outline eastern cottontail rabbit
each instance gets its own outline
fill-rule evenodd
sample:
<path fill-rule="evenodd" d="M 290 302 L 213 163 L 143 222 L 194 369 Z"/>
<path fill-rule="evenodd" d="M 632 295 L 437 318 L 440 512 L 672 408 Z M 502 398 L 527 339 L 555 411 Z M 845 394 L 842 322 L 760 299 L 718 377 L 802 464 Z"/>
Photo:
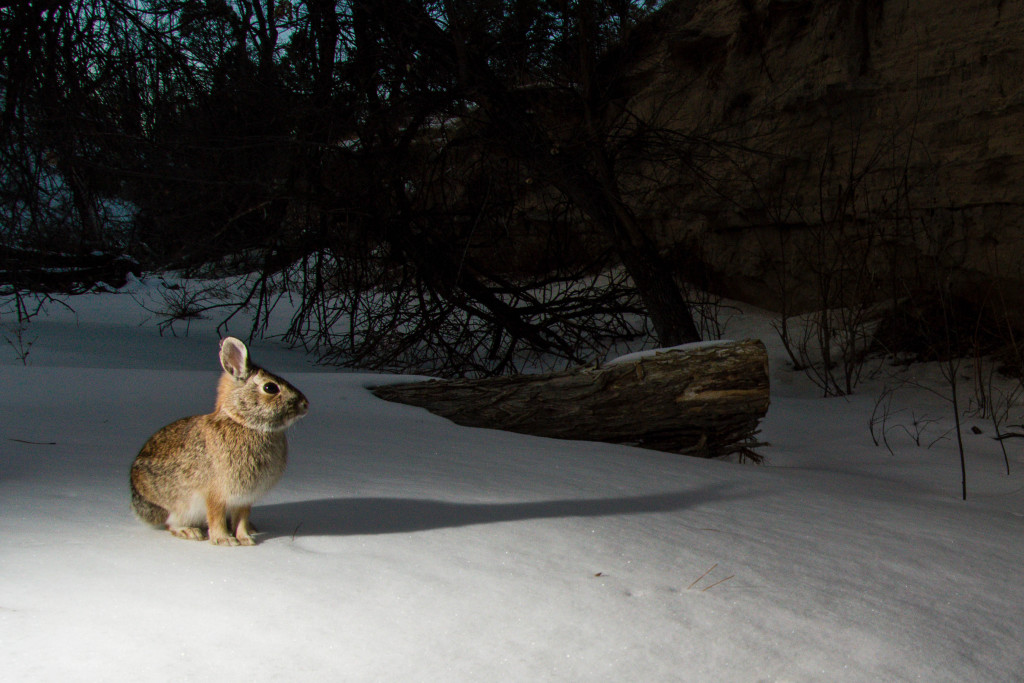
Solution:
<path fill-rule="evenodd" d="M 243 343 L 229 336 L 220 343 L 220 359 L 224 372 L 219 383 L 214 413 L 181 419 L 161 429 L 146 442 L 133 463 L 130 476 L 133 512 L 143 521 L 155 526 L 164 526 L 176 537 L 195 540 L 205 539 L 202 527 L 204 515 L 211 542 L 218 545 L 253 545 L 252 528 L 249 521 L 251 506 L 277 482 L 285 468 L 287 456 L 286 428 L 307 413 L 309 403 L 302 393 L 285 381 L 253 364 Z"/>

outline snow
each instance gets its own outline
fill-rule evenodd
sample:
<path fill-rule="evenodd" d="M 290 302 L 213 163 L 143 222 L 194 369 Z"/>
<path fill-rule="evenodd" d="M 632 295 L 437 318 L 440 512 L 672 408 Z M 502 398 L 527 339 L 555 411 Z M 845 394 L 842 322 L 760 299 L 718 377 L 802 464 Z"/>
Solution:
<path fill-rule="evenodd" d="M 630 363 L 654 357 L 660 354 L 668 353 L 676 351 L 684 352 L 689 351 L 695 351 L 720 346 L 734 340 L 714 340 L 710 341 L 693 342 L 670 347 L 654 348 L 628 353 L 617 357 L 607 362 L 606 365 L 625 363 Z"/>
<path fill-rule="evenodd" d="M 872 384 L 848 399 L 821 399 L 802 376 L 787 369 L 766 315 L 753 311 L 730 322 L 730 338 L 763 337 L 772 355 L 773 404 L 763 426 L 765 467 L 703 460 L 614 445 L 564 441 L 459 427 L 423 410 L 377 400 L 365 387 L 403 378 L 330 371 L 271 341 L 252 345 L 254 358 L 305 391 L 312 410 L 290 433 L 291 457 L 284 479 L 253 511 L 258 546 L 229 548 L 184 541 L 138 523 L 128 511 L 127 469 L 145 438 L 172 419 L 210 410 L 217 376 L 216 320 L 192 321 L 189 336 L 159 336 L 154 319 L 138 305 L 157 284 L 133 282 L 128 293 L 75 297 L 22 330 L 32 345 L 24 366 L 14 345 L 0 345 L 0 669 L 10 681 L 316 680 L 375 681 L 1019 681 L 1024 675 L 1021 608 L 1024 604 L 1024 462 L 1014 439 L 1009 477 L 985 421 L 968 420 L 987 433 L 967 435 L 969 500 L 959 500 L 960 473 L 947 403 L 924 389 L 901 390 L 893 423 L 927 414 L 930 448 L 917 446 L 900 428 L 889 431 L 894 454 L 873 445 L 868 425 L 880 388 Z M 908 369 L 919 383 L 937 380 L 933 367 Z"/>

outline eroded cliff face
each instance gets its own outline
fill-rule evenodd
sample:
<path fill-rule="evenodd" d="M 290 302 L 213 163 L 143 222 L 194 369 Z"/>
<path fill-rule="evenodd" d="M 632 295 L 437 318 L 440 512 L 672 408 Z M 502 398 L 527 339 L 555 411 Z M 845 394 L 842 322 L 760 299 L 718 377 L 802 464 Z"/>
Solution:
<path fill-rule="evenodd" d="M 636 210 L 683 271 L 702 266 L 724 294 L 789 311 L 841 303 L 840 299 L 875 290 L 884 297 L 940 276 L 977 299 L 997 293 L 1011 307 L 1024 310 L 1024 45 L 1024 2 L 1017 0 L 838 0 L 826 3 L 801 0 L 680 0 L 661 11 L 656 31 L 645 34 L 631 107 L 648 119 L 704 142 L 690 169 L 665 181 Z M 828 268 L 845 275 L 845 292 L 823 296 L 820 274 Z"/>

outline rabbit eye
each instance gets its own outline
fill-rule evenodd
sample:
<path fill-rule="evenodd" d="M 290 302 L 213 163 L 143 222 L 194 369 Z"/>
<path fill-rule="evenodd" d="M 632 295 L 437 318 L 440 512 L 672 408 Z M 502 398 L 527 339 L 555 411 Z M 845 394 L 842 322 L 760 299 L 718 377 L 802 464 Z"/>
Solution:
<path fill-rule="evenodd" d="M 264 393 L 272 395 L 278 394 L 280 390 L 279 386 L 275 383 L 271 382 L 266 382 L 262 388 Z"/>

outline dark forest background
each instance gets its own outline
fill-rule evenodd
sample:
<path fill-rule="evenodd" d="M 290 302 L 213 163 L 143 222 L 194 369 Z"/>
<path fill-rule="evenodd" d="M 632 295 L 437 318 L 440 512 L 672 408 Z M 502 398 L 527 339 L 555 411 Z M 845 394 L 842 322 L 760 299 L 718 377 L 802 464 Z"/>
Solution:
<path fill-rule="evenodd" d="M 181 270 L 193 274 L 254 273 L 239 304 L 263 311 L 284 292 L 302 300 L 288 338 L 320 350 L 324 360 L 382 368 L 418 368 L 449 375 L 511 373 L 533 357 L 588 363 L 617 340 L 652 335 L 665 346 L 701 338 L 684 290 L 634 215 L 630 159 L 684 171 L 707 146 L 704 141 L 653 127 L 626 106 L 634 52 L 657 9 L 652 2 L 573 0 L 514 2 L 370 0 L 29 0 L 0 8 L 2 131 L 0 139 L 0 281 L 8 294 L 82 291 L 103 282 L 117 286 L 130 270 Z M 201 308 L 205 298 L 196 297 L 181 304 Z"/>
<path fill-rule="evenodd" d="M 19 323 L 33 316 L 41 297 L 124 284 L 129 273 L 180 271 L 191 284 L 166 289 L 166 320 L 248 312 L 258 337 L 282 297 L 296 306 L 284 339 L 315 351 L 324 363 L 452 376 L 510 374 L 531 368 L 601 361 L 617 344 L 639 340 L 668 347 L 718 334 L 713 291 L 763 303 L 779 313 L 778 331 L 793 363 L 831 395 L 852 393 L 870 355 L 931 360 L 999 354 L 1003 368 L 1024 368 L 1014 286 L 999 289 L 972 251 L 988 249 L 1004 260 L 1008 235 L 990 237 L 973 207 L 1011 207 L 999 194 L 1009 181 L 981 182 L 995 194 L 954 194 L 973 177 L 970 164 L 941 161 L 960 138 L 939 107 L 913 109 L 903 118 L 879 114 L 893 92 L 923 97 L 938 79 L 912 74 L 892 86 L 893 68 L 870 77 L 873 51 L 903 41 L 900 17 L 873 0 L 729 5 L 736 25 L 719 35 L 685 28 L 699 3 L 631 0 L 466 1 L 460 0 L 25 0 L 0 6 L 0 296 L 11 301 Z M 827 88 L 814 79 L 819 64 L 854 75 Z M 770 60 L 803 60 L 787 82 Z M 991 147 L 983 136 L 959 153 L 971 160 Z M 1001 90 L 1000 72 L 970 81 Z M 988 127 L 997 101 L 978 115 Z M 748 259 L 730 271 L 722 261 Z"/>

